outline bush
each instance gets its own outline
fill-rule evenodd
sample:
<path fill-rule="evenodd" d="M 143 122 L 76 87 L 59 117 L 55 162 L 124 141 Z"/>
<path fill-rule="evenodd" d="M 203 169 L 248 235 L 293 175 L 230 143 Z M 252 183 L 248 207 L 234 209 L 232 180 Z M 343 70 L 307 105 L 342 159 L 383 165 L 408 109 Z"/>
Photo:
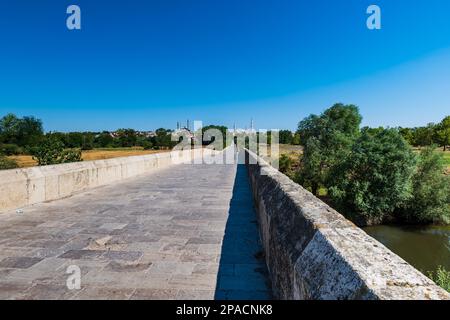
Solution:
<path fill-rule="evenodd" d="M 395 129 L 385 129 L 376 133 L 364 132 L 355 142 L 348 156 L 332 169 L 330 176 L 329 194 L 334 203 L 358 224 L 379 223 L 387 216 L 392 215 L 395 209 L 401 207 L 411 196 L 411 178 L 414 172 L 415 156 L 407 143 Z"/>
<path fill-rule="evenodd" d="M 23 153 L 23 149 L 20 147 L 14 144 L 1 144 L 0 147 L 0 153 L 8 156 L 13 155 L 18 155 Z"/>
<path fill-rule="evenodd" d="M 279 171 L 289 176 L 291 174 L 292 168 L 292 162 L 291 158 L 287 155 L 286 154 L 282 154 L 279 159 Z"/>
<path fill-rule="evenodd" d="M 141 143 L 141 147 L 142 146 L 144 150 L 148 150 L 152 149 L 153 146 L 151 142 L 149 141 L 144 141 Z"/>
<path fill-rule="evenodd" d="M 321 153 L 320 142 L 316 138 L 312 137 L 308 141 L 304 149 L 303 155 L 300 161 L 300 167 L 296 175 L 295 181 L 302 185 L 304 187 L 310 189 L 313 194 L 318 195 L 319 188 L 324 180 L 324 174 L 322 168 L 322 157 Z"/>
<path fill-rule="evenodd" d="M 9 159 L 3 155 L 0 154 L 0 170 L 11 169 L 17 168 L 18 166 L 16 162 L 14 160 L 10 159 Z"/>
<path fill-rule="evenodd" d="M 447 271 L 444 267 L 440 266 L 439 266 L 437 270 L 434 272 L 429 272 L 428 274 L 430 278 L 431 279 L 438 285 L 447 291 L 450 292 L 450 271 Z"/>
<path fill-rule="evenodd" d="M 412 179 L 412 197 L 405 207 L 402 211 L 403 216 L 407 221 L 417 223 L 450 223 L 450 177 L 444 175 L 445 169 L 443 155 L 435 151 L 432 146 L 422 150 L 418 160 L 417 168 Z"/>
<path fill-rule="evenodd" d="M 59 164 L 63 163 L 76 162 L 82 161 L 81 153 L 81 149 L 64 149 L 64 144 L 58 139 L 50 137 L 45 140 L 40 146 L 32 148 L 29 152 L 33 155 L 33 159 L 37 161 L 39 166 L 46 165 Z"/>

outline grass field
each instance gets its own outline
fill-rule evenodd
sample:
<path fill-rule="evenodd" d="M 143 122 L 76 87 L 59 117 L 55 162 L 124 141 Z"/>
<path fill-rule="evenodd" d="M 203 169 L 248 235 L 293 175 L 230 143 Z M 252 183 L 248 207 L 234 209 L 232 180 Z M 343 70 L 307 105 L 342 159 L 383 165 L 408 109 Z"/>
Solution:
<path fill-rule="evenodd" d="M 445 163 L 447 166 L 447 174 L 449 174 L 450 176 L 450 151 L 446 151 L 444 154 L 444 159 Z"/>
<path fill-rule="evenodd" d="M 444 159 L 447 166 L 450 167 L 450 151 L 448 151 L 444 153 Z"/>
<path fill-rule="evenodd" d="M 279 144 L 279 155 L 287 154 L 288 155 L 291 157 L 296 158 L 302 153 L 303 147 L 298 145 L 291 145 L 283 144 Z M 262 144 L 259 146 L 267 148 L 267 153 L 269 157 L 271 153 L 271 151 L 270 146 L 269 146 Z"/>
<path fill-rule="evenodd" d="M 145 150 L 137 148 L 118 148 L 116 149 L 96 149 L 82 152 L 82 157 L 84 161 L 97 160 L 131 156 L 151 154 L 164 152 L 168 152 L 168 150 Z M 21 155 L 15 156 L 8 157 L 16 161 L 19 167 L 31 167 L 37 165 L 36 161 L 34 161 L 30 155 Z"/>

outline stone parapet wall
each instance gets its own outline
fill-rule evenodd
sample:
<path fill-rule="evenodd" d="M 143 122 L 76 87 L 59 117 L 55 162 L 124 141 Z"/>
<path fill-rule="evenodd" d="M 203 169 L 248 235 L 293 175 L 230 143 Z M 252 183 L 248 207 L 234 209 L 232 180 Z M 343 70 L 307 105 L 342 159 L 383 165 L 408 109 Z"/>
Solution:
<path fill-rule="evenodd" d="M 274 294 L 281 299 L 361 299 L 368 300 L 450 299 L 450 295 L 413 267 L 320 200 L 249 151 L 246 151 L 248 172 L 250 177 L 265 255 L 266 262 L 269 269 Z"/>
<path fill-rule="evenodd" d="M 175 151 L 148 155 L 127 157 L 53 165 L 0 171 L 0 212 L 21 208 L 38 203 L 64 198 L 85 190 L 131 178 L 179 163 L 181 159 L 186 159 L 190 156 L 202 156 L 197 152 L 187 151 Z M 210 155 L 216 152 L 203 148 L 203 155 Z"/>

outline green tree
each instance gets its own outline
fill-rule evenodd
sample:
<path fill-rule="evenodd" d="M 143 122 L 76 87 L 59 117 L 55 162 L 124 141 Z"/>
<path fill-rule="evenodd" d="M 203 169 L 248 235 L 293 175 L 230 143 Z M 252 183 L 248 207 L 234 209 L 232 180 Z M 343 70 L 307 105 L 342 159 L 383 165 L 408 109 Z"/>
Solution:
<path fill-rule="evenodd" d="M 447 150 L 447 146 L 450 145 L 450 116 L 446 116 L 442 121 L 436 128 L 436 133 L 437 141 L 442 147 L 443 145 L 443 150 L 446 151 Z"/>
<path fill-rule="evenodd" d="M 94 145 L 99 148 L 104 148 L 113 147 L 114 143 L 114 139 L 109 132 L 105 131 L 95 136 L 94 141 Z"/>
<path fill-rule="evenodd" d="M 413 132 L 413 136 L 414 146 L 419 146 L 423 147 L 425 146 L 429 146 L 433 144 L 435 139 L 435 126 L 433 123 L 429 123 L 426 127 L 421 127 L 415 128 Z"/>
<path fill-rule="evenodd" d="M 63 163 L 76 162 L 82 161 L 81 153 L 81 149 L 65 149 L 62 141 L 54 137 L 48 137 L 38 146 L 30 148 L 30 152 L 33 156 L 33 159 L 37 161 L 39 166 L 46 165 L 59 164 Z"/>
<path fill-rule="evenodd" d="M 383 127 L 378 127 L 374 128 L 368 127 L 364 127 L 362 128 L 361 129 L 361 133 L 367 133 L 371 135 L 375 135 L 385 130 Z"/>
<path fill-rule="evenodd" d="M 117 135 L 117 140 L 120 147 L 131 147 L 136 146 L 137 139 L 137 135 L 135 130 L 133 129 L 120 129 L 116 131 Z"/>
<path fill-rule="evenodd" d="M 293 138 L 293 133 L 289 130 L 280 130 L 279 133 L 279 143 L 282 144 L 292 144 Z"/>
<path fill-rule="evenodd" d="M 445 167 L 442 154 L 435 151 L 433 146 L 422 150 L 419 156 L 416 170 L 412 179 L 412 196 L 403 210 L 401 210 L 403 216 L 408 222 L 419 223 L 450 223 L 450 177 L 443 174 L 445 171 Z"/>
<path fill-rule="evenodd" d="M 309 186 L 314 194 L 317 194 L 320 187 L 327 185 L 328 174 L 329 170 L 343 159 L 350 150 L 352 144 L 359 134 L 359 128 L 362 118 L 357 107 L 352 105 L 335 104 L 319 116 L 315 115 L 311 115 L 299 123 L 297 132 L 300 136 L 300 140 L 304 146 L 304 153 L 301 158 L 300 169 L 298 174 L 298 178 L 304 186 Z"/>
<path fill-rule="evenodd" d="M 292 160 L 288 155 L 284 154 L 282 154 L 279 159 L 279 171 L 289 176 L 292 174 Z"/>
<path fill-rule="evenodd" d="M 42 139 L 44 133 L 43 130 L 43 125 L 41 120 L 30 116 L 26 116 L 21 119 L 19 126 L 19 132 L 18 141 L 19 139 L 18 146 L 33 146 L 39 144 Z"/>
<path fill-rule="evenodd" d="M 292 144 L 295 145 L 301 145 L 300 135 L 299 133 L 295 133 L 292 140 Z"/>
<path fill-rule="evenodd" d="M 415 157 L 410 147 L 396 129 L 385 129 L 373 135 L 365 131 L 355 142 L 349 154 L 337 166 L 333 167 L 328 188 L 329 194 L 335 205 L 345 213 L 350 218 L 356 222 L 362 224 L 373 222 L 380 222 L 387 216 L 392 215 L 395 209 L 404 205 L 411 196 L 411 178 L 414 171 Z"/>
<path fill-rule="evenodd" d="M 404 128 L 400 127 L 399 130 L 399 132 L 405 140 L 406 141 L 411 145 L 414 145 L 414 130 L 410 128 Z"/>
<path fill-rule="evenodd" d="M 37 145 L 43 137 L 43 128 L 42 121 L 33 117 L 24 117 L 21 119 L 13 114 L 9 114 L 0 119 L 0 136 L 1 142 L 9 144 L 15 144 L 19 146 L 30 146 Z"/>
<path fill-rule="evenodd" d="M 138 136 L 137 139 L 136 144 L 139 146 L 143 147 L 144 150 L 148 150 L 152 148 L 153 146 L 153 145 L 149 139 L 143 136 Z"/>
<path fill-rule="evenodd" d="M 215 137 L 211 137 L 211 139 L 207 139 L 205 136 L 205 132 L 211 129 L 215 129 L 219 131 L 222 135 L 223 147 L 224 149 L 226 146 L 227 142 L 230 144 L 230 141 L 227 141 L 227 139 L 228 129 L 226 126 L 214 125 L 207 125 L 209 126 L 202 127 L 202 144 L 204 145 L 208 145 L 213 143 L 216 139 Z"/>
<path fill-rule="evenodd" d="M 0 154 L 2 154 L 8 156 L 13 155 L 17 155 L 22 154 L 24 150 L 20 147 L 14 144 L 1 144 L 0 142 Z"/>
<path fill-rule="evenodd" d="M 154 148 L 171 148 L 177 144 L 177 141 L 172 141 L 172 132 L 173 131 L 162 128 L 160 128 L 155 131 L 156 135 L 155 137 L 152 137 L 151 143 L 153 144 Z"/>
<path fill-rule="evenodd" d="M 79 132 L 72 132 L 64 134 L 63 135 L 63 141 L 66 148 L 81 148 L 83 144 L 83 133 Z"/>
<path fill-rule="evenodd" d="M 305 148 L 303 154 L 300 159 L 300 169 L 296 176 L 296 181 L 304 187 L 310 189 L 313 194 L 318 195 L 319 188 L 325 180 L 323 166 L 323 151 L 320 145 L 320 141 L 314 137 L 309 138 Z"/>
<path fill-rule="evenodd" d="M 82 136 L 82 140 L 81 149 L 84 150 L 91 150 L 94 148 L 95 134 L 95 133 L 88 132 L 84 132 Z"/>
<path fill-rule="evenodd" d="M 15 115 L 10 113 L 0 119 L 0 134 L 2 142 L 12 144 L 17 144 L 18 142 L 17 138 L 18 138 L 19 133 L 20 129 L 20 119 Z"/>

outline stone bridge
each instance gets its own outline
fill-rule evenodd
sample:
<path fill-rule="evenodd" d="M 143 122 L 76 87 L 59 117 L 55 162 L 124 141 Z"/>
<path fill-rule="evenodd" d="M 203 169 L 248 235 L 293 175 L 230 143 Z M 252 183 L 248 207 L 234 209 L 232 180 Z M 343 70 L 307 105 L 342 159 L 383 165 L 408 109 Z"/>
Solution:
<path fill-rule="evenodd" d="M 188 164 L 170 165 L 169 154 L 27 169 L 0 172 L 0 246 L 0 299 L 7 299 L 322 299 L 448 299 L 448 295 L 409 265 L 317 199 L 265 164 Z M 81 270 L 81 289 L 68 289 L 73 275 L 68 272 Z M 257 157 L 248 152 L 247 161 Z"/>

